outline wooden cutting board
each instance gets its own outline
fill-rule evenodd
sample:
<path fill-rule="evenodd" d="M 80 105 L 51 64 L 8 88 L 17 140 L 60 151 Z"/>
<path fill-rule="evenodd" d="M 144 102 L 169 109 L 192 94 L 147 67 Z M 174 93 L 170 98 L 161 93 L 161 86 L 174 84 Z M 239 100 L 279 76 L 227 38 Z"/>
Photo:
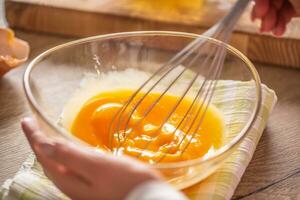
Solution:
<path fill-rule="evenodd" d="M 212 25 L 226 13 L 234 2 L 233 0 L 201 0 L 117 0 L 22 0 L 10 0 L 6 2 L 7 18 L 10 26 L 27 30 L 44 32 L 63 35 L 82 37 L 115 32 L 128 31 L 151 30 L 167 30 L 200 33 L 204 31 Z M 250 21 L 251 4 L 247 11 L 242 17 L 232 38 L 231 44 L 247 55 L 253 61 L 300 68 L 300 19 L 293 20 L 288 29 L 287 33 L 283 37 L 278 38 L 265 34 L 258 34 L 259 26 L 259 22 L 254 23 Z"/>

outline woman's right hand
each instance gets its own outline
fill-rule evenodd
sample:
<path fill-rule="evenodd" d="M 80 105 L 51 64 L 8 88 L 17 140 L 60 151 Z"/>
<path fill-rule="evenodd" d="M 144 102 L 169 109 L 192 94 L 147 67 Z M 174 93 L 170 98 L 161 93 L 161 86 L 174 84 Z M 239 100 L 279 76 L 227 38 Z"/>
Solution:
<path fill-rule="evenodd" d="M 285 32 L 287 24 L 291 21 L 292 18 L 300 15 L 300 0 L 255 0 L 255 4 L 252 11 L 252 20 L 259 19 L 261 20 L 261 27 L 260 31 L 263 32 L 272 32 L 275 36 L 280 36 Z"/>

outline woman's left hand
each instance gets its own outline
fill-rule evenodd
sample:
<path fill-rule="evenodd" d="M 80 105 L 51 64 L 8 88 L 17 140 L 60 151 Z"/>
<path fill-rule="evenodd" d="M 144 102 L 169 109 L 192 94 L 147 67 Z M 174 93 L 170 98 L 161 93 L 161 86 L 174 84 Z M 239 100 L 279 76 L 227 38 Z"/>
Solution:
<path fill-rule="evenodd" d="M 30 144 L 43 168 L 45 173 L 55 184 L 58 188 L 72 199 L 80 200 L 81 199 L 90 199 L 88 200 L 98 199 L 113 200 L 124 199 L 133 189 L 142 184 L 149 181 L 154 181 L 159 183 L 163 183 L 162 178 L 155 172 L 142 163 L 129 157 L 116 157 L 111 155 L 105 154 L 76 146 L 74 144 L 67 141 L 56 141 L 50 140 L 47 136 L 39 127 L 36 121 L 31 118 L 26 118 L 22 120 L 22 128 Z"/>

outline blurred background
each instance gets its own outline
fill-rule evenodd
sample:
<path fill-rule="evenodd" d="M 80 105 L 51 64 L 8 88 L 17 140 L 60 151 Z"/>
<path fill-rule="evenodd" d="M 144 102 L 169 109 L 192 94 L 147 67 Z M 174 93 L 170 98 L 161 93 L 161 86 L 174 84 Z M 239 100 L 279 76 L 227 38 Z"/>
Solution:
<path fill-rule="evenodd" d="M 160 30 L 179 31 L 196 33 L 200 33 L 206 30 L 226 13 L 235 1 L 231 0 L 165 0 L 89 0 L 7 0 L 6 4 L 7 19 L 11 27 L 24 30 L 47 33 L 65 36 L 82 37 L 108 33 L 127 31 L 154 30 Z M 231 44 L 247 55 L 253 61 L 295 67 L 300 67 L 300 58 L 298 54 L 300 50 L 300 36 L 299 32 L 300 26 L 299 19 L 294 19 L 283 38 L 276 38 L 267 34 L 259 34 L 259 21 L 253 22 L 250 20 L 251 4 L 247 11 L 240 20 L 232 39 Z"/>

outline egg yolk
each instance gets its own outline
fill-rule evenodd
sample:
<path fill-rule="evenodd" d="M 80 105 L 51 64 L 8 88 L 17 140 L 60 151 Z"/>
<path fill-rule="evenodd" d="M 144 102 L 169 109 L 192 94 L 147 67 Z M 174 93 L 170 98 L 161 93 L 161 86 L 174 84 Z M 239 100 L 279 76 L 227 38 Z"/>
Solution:
<path fill-rule="evenodd" d="M 218 149 L 222 144 L 223 134 L 224 128 L 222 116 L 215 106 L 211 105 L 207 106 L 200 101 L 193 104 L 192 99 L 187 98 L 183 98 L 179 104 L 180 97 L 168 94 L 157 100 L 162 95 L 159 93 L 149 93 L 140 103 L 139 101 L 145 94 L 139 93 L 131 102 L 127 107 L 124 106 L 135 91 L 121 89 L 113 91 L 103 92 L 89 99 L 82 107 L 76 117 L 71 127 L 71 131 L 75 136 L 92 145 L 108 151 L 116 152 L 129 155 L 150 163 L 161 162 L 175 162 L 194 159 L 206 155 L 208 151 Z M 205 115 L 202 114 L 205 109 Z"/>

